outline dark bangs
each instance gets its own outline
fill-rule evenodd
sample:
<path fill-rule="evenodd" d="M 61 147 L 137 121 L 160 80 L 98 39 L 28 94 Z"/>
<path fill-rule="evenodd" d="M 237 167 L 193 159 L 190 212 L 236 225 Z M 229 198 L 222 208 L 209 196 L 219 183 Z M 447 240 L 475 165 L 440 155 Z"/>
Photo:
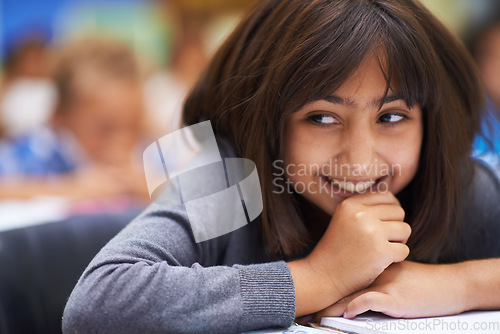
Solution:
<path fill-rule="evenodd" d="M 442 71 L 438 57 L 432 48 L 423 46 L 429 46 L 431 42 L 411 12 L 405 12 L 386 1 L 373 1 L 351 0 L 334 2 L 327 11 L 323 8 L 311 5 L 311 11 L 303 13 L 308 19 L 303 22 L 304 33 L 294 35 L 284 44 L 295 48 L 283 49 L 284 59 L 273 74 L 278 78 L 284 77 L 284 72 L 289 74 L 285 81 L 278 91 L 278 109 L 282 110 L 285 118 L 308 102 L 324 98 L 339 88 L 359 67 L 368 56 L 378 57 L 380 66 L 387 80 L 386 94 L 392 89 L 405 100 L 408 106 L 418 105 L 425 109 L 428 105 L 438 105 L 438 89 Z"/>

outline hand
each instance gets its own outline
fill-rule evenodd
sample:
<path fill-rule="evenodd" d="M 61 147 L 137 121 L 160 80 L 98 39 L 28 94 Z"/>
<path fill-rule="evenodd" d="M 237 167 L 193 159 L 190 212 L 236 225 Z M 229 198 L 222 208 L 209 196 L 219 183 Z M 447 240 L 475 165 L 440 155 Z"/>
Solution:
<path fill-rule="evenodd" d="M 370 287 L 345 298 L 317 314 L 315 319 L 319 320 L 326 316 L 344 316 L 348 318 L 352 318 L 368 310 L 377 311 L 396 318 L 407 318 L 441 316 L 461 313 L 466 310 L 464 294 L 465 288 L 455 265 L 432 265 L 406 261 L 399 263 L 394 263 L 383 272 L 373 283 Z"/>
<path fill-rule="evenodd" d="M 352 293 L 368 286 L 392 263 L 402 261 L 409 255 L 409 249 L 405 244 L 409 237 L 411 232 L 409 225 L 403 222 L 404 212 L 395 196 L 388 192 L 386 193 L 369 193 L 357 195 L 347 199 L 340 203 L 336 209 L 328 227 L 323 236 L 309 256 L 303 259 L 289 263 L 290 268 L 296 289 L 296 316 L 315 312 Z"/>
<path fill-rule="evenodd" d="M 341 202 L 335 211 L 328 228 L 324 235 L 309 257 L 311 262 L 315 262 L 317 267 L 326 272 L 332 282 L 342 294 L 343 297 L 368 286 L 392 263 L 402 261 L 409 255 L 409 249 L 405 244 L 410 236 L 411 230 L 410 226 L 403 222 L 405 213 L 399 202 L 393 194 L 387 193 L 368 193 L 354 196 Z"/>

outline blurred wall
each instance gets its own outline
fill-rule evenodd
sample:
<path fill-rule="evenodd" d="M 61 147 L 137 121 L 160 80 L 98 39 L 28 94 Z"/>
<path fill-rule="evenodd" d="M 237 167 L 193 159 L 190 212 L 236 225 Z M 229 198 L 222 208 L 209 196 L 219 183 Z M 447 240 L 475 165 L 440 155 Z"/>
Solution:
<path fill-rule="evenodd" d="M 171 53 L 172 41 L 178 18 L 176 13 L 165 12 L 166 8 L 176 7 L 185 13 L 193 13 L 207 17 L 219 16 L 221 19 L 216 22 L 211 22 L 211 28 L 205 33 L 209 49 L 213 50 L 237 21 L 238 15 L 231 15 L 258 0 L 42 0 L 0 0 L 0 63 L 3 63 L 6 56 L 16 45 L 19 40 L 31 34 L 40 35 L 53 45 L 79 34 L 93 32 L 117 37 L 130 43 L 139 54 L 152 63 L 162 66 L 168 63 Z M 500 10 L 500 0 L 421 0 L 429 8 L 462 38 L 472 29 Z"/>
<path fill-rule="evenodd" d="M 169 27 L 155 7 L 155 1 L 150 0 L 12 0 L 0 0 L 0 62 L 4 62 L 6 56 L 24 39 L 31 36 L 39 37 L 47 41 L 50 45 L 54 46 L 77 35 L 89 33 L 96 33 L 120 39 L 130 43 L 139 54 L 156 63 L 163 63 L 168 57 L 169 37 Z"/>
<path fill-rule="evenodd" d="M 500 7 L 500 0 L 419 0 L 445 23 L 450 29 L 463 39 L 468 37 L 469 31 L 474 29 L 481 24 L 496 15 L 499 15 Z"/>

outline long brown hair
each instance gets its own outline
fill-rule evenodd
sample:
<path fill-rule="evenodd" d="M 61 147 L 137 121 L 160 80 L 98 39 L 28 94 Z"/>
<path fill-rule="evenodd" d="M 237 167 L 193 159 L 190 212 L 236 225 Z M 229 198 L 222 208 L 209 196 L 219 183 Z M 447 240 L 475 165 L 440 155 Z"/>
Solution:
<path fill-rule="evenodd" d="M 396 78 L 400 94 L 409 106 L 417 104 L 423 108 L 424 134 L 419 169 L 414 179 L 399 196 L 413 230 L 409 243 L 412 259 L 429 261 L 445 253 L 448 237 L 456 230 L 461 195 L 462 177 L 474 136 L 479 129 L 482 94 L 473 63 L 464 47 L 427 9 L 414 0 L 261 0 L 229 37 L 215 55 L 209 67 L 186 100 L 183 117 L 185 124 L 193 124 L 203 120 L 211 120 L 215 133 L 232 141 L 238 154 L 255 162 L 257 166 L 263 194 L 264 208 L 262 215 L 264 237 L 269 253 L 276 255 L 292 255 L 304 250 L 307 246 L 307 234 L 298 204 L 293 195 L 273 193 L 273 161 L 283 159 L 284 131 L 289 116 L 307 102 L 323 98 L 338 89 L 368 55 L 382 48 L 387 80 L 387 90 L 392 78 Z"/>

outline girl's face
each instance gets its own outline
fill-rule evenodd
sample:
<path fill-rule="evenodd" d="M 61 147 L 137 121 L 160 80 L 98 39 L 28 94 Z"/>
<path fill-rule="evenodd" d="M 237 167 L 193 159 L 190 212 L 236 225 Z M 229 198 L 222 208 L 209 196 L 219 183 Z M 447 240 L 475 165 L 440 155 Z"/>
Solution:
<path fill-rule="evenodd" d="M 413 178 L 417 170 L 423 134 L 422 114 L 420 106 L 408 107 L 395 91 L 389 91 L 386 98 L 382 101 L 386 87 L 386 81 L 375 57 L 368 57 L 360 67 L 339 89 L 323 99 L 308 103 L 290 117 L 286 129 L 285 170 L 290 181 L 296 192 L 302 195 L 331 216 L 339 203 L 346 198 L 365 192 L 389 191 L 395 194 L 402 190 Z"/>

